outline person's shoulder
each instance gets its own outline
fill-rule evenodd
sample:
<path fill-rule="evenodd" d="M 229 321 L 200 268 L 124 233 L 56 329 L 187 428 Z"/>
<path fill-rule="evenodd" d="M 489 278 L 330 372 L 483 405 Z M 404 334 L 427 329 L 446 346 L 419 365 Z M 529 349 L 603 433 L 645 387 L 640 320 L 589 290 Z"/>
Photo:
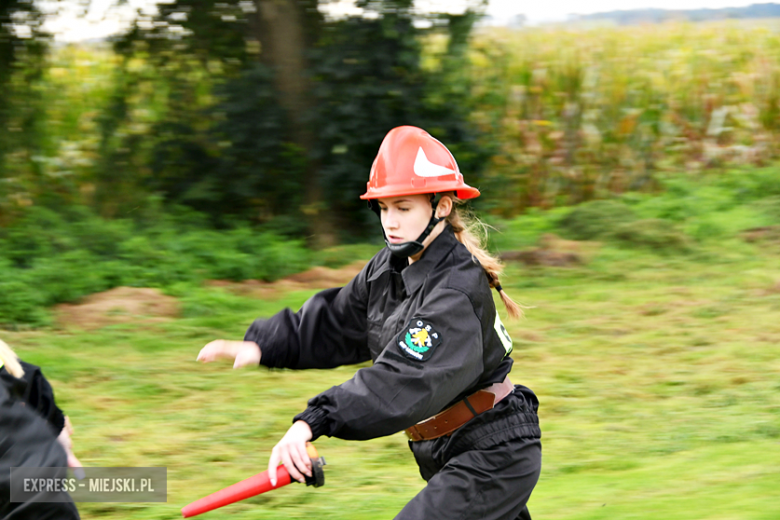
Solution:
<path fill-rule="evenodd" d="M 483 298 L 490 295 L 490 290 L 485 270 L 479 262 L 468 250 L 462 243 L 458 242 L 452 250 L 445 261 L 442 266 L 447 272 L 447 276 L 443 279 L 445 287 L 465 293 L 470 299 L 479 298 Z"/>
<path fill-rule="evenodd" d="M 39 366 L 37 366 L 19 359 L 17 359 L 23 371 L 22 378 L 18 379 L 11 375 L 4 366 L 0 368 L 0 379 L 8 386 L 19 384 L 20 381 L 27 384 L 41 378 L 45 379 Z"/>
<path fill-rule="evenodd" d="M 23 369 L 25 373 L 30 375 L 37 374 L 42 374 L 41 368 L 38 366 L 31 363 L 26 362 L 20 359 L 19 358 L 19 362 Z"/>
<path fill-rule="evenodd" d="M 38 384 L 38 382 L 42 380 L 48 384 L 48 382 L 45 377 L 42 370 L 39 366 L 20 360 L 19 361 L 21 366 L 22 366 L 24 373 L 23 379 L 29 384 Z"/>

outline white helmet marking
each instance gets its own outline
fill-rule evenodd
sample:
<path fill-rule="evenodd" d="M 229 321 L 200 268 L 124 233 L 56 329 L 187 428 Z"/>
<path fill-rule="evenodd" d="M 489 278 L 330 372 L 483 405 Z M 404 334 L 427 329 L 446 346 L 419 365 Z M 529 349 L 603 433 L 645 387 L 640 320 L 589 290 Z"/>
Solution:
<path fill-rule="evenodd" d="M 453 174 L 457 171 L 430 162 L 427 157 L 422 147 L 420 147 L 414 164 L 414 172 L 417 176 L 426 177 L 434 177 Z"/>

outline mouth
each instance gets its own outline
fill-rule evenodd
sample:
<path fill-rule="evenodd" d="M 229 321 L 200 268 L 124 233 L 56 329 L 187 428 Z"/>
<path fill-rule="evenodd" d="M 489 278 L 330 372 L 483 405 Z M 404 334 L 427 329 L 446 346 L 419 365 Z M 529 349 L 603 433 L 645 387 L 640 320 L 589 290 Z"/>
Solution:
<path fill-rule="evenodd" d="M 387 235 L 387 240 L 392 243 L 400 243 L 404 242 L 404 238 L 394 235 Z"/>

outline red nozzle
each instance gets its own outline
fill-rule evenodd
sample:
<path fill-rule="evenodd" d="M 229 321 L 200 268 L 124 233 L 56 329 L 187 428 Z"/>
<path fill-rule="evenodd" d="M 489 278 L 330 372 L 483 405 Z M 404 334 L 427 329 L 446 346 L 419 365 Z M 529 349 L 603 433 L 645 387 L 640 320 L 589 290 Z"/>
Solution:
<path fill-rule="evenodd" d="M 184 518 L 195 516 L 271 490 L 285 486 L 291 483 L 291 478 L 285 466 L 279 466 L 277 470 L 277 485 L 272 487 L 267 470 L 202 498 L 186 506 L 181 510 Z"/>
<path fill-rule="evenodd" d="M 271 486 L 267 470 L 202 498 L 186 506 L 181 510 L 184 518 L 195 516 L 271 490 L 285 486 L 293 482 L 285 466 L 278 466 L 277 471 L 277 486 Z M 306 477 L 306 485 L 317 487 L 324 485 L 324 477 L 323 466 L 326 464 L 324 458 L 319 456 L 312 443 L 307 443 L 307 450 L 312 462 L 312 477 Z"/>

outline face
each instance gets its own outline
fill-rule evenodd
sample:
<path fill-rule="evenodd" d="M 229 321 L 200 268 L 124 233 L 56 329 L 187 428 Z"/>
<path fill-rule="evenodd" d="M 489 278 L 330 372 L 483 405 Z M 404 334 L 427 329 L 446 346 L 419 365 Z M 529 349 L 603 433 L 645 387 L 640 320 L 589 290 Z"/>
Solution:
<path fill-rule="evenodd" d="M 396 244 L 417 240 L 425 229 L 432 215 L 430 195 L 424 194 L 420 195 L 410 195 L 388 198 L 378 199 L 381 223 L 385 232 L 388 242 Z"/>

